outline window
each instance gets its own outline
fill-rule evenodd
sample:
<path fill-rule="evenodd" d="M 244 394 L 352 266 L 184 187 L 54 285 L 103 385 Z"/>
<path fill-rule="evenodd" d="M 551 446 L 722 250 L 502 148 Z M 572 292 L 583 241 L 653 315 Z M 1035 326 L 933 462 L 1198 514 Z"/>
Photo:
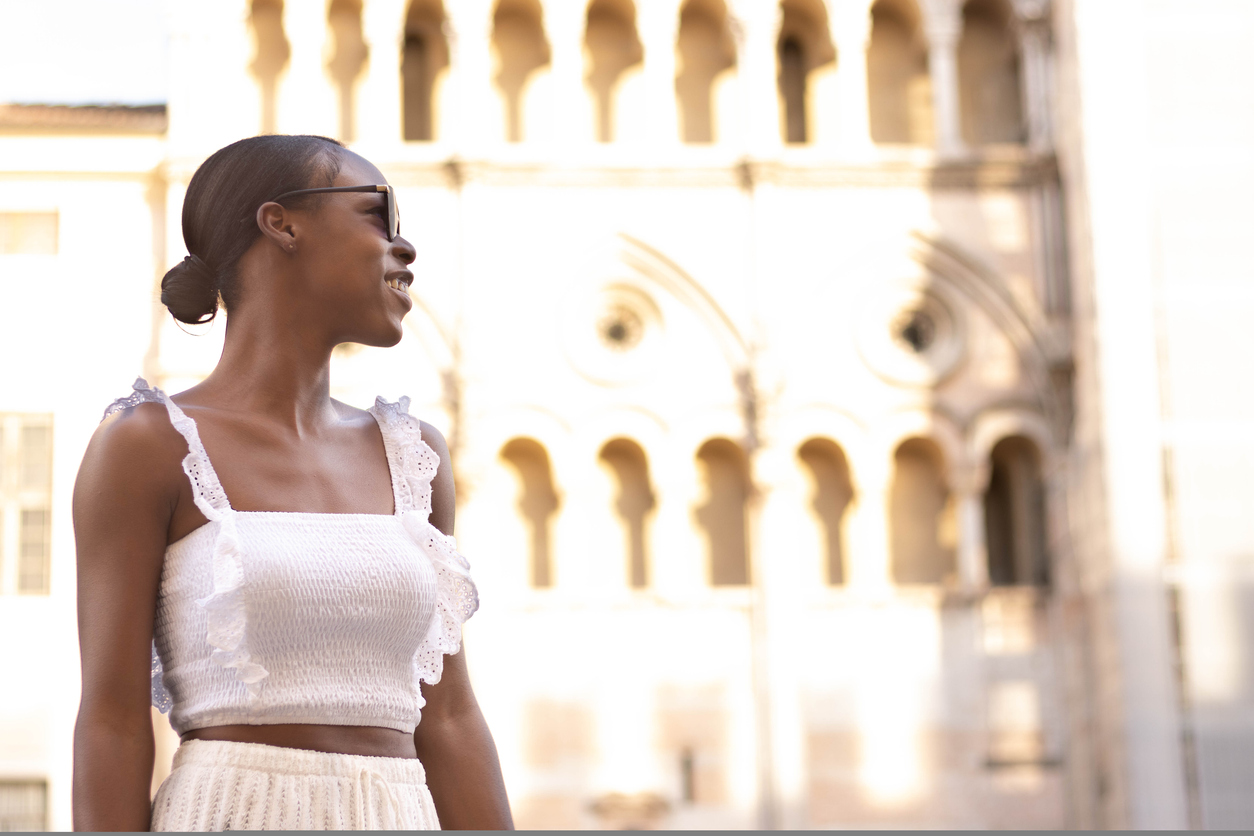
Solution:
<path fill-rule="evenodd" d="M 950 580 L 955 572 L 956 523 L 945 478 L 941 452 L 934 442 L 919 437 L 903 442 L 896 451 L 891 494 L 891 561 L 893 582 L 900 584 L 939 584 Z"/>
<path fill-rule="evenodd" d="M 848 511 L 852 503 L 853 493 L 846 457 L 839 446 L 825 439 L 811 439 L 801 446 L 797 454 L 811 476 L 814 490 L 811 507 L 821 527 L 827 584 L 840 585 L 847 581 L 846 551 Z"/>
<path fill-rule="evenodd" d="M 1046 538 L 1044 503 L 1044 487 L 1041 476 L 1039 451 L 1030 440 L 1020 437 L 1002 439 L 993 449 L 991 456 L 991 474 L 985 498 L 985 516 L 989 579 L 993 585 L 1047 585 L 1049 577 L 1045 546 Z"/>
<path fill-rule="evenodd" d="M 743 451 L 737 444 L 725 439 L 713 439 L 703 444 L 697 455 L 705 490 L 704 502 L 696 511 L 696 519 L 707 538 L 710 582 L 713 586 L 746 585 L 749 581 L 745 507 L 750 491 L 747 461 Z"/>
<path fill-rule="evenodd" d="M 514 470 L 519 486 L 517 508 L 528 530 L 529 544 L 530 579 L 532 587 L 545 588 L 553 586 L 551 531 L 551 521 L 559 506 L 558 497 L 553 482 L 549 458 L 543 446 L 531 439 L 519 438 L 510 441 L 502 449 L 501 456 Z"/>
<path fill-rule="evenodd" d="M 1011 13 L 1006 3 L 993 0 L 970 0 L 963 9 L 963 29 L 958 48 L 958 65 L 961 125 L 964 142 L 973 146 L 992 143 L 1016 143 L 1024 140 L 1024 128 L 1020 102 L 1020 81 L 1018 53 L 1011 29 Z"/>
<path fill-rule="evenodd" d="M 922 34 L 918 9 L 911 0 L 880 0 L 872 7 L 872 31 L 867 55 L 870 131 L 875 143 L 906 143 L 920 145 L 932 145 L 934 136 L 931 86 L 925 42 Z"/>
<path fill-rule="evenodd" d="M 445 19 L 443 6 L 440 0 L 413 0 L 409 8 L 405 26 L 402 66 L 403 110 L 403 136 L 406 141 L 431 141 L 437 138 L 438 85 L 449 65 L 449 51 L 443 28 Z"/>
<path fill-rule="evenodd" d="M 347 144 L 355 139 L 355 103 L 356 85 L 364 69 L 367 53 L 362 31 L 362 10 L 360 0 L 333 0 L 328 13 L 328 23 L 333 36 L 334 52 L 327 66 L 337 91 L 339 116 L 338 121 L 339 139 Z"/>
<path fill-rule="evenodd" d="M 596 0 L 588 7 L 585 41 L 590 60 L 587 83 L 594 96 L 596 108 L 596 137 L 599 142 L 610 142 L 617 136 L 615 99 L 620 86 L 619 81 L 628 69 L 640 64 L 643 59 L 643 48 L 637 36 L 634 5 L 626 0 Z"/>
<path fill-rule="evenodd" d="M 646 522 L 655 505 L 655 498 L 649 483 L 648 467 L 643 450 L 634 442 L 627 439 L 613 439 L 601 449 L 600 459 L 613 473 L 617 489 L 614 508 L 623 528 L 623 538 L 627 578 L 632 589 L 648 587 L 648 569 L 646 545 Z"/>
<path fill-rule="evenodd" d="M 57 212 L 0 212 L 0 255 L 56 255 L 58 251 L 58 238 L 59 216 Z"/>
<path fill-rule="evenodd" d="M 736 66 L 735 44 L 728 26 L 726 9 L 721 0 L 689 0 L 682 8 L 678 38 L 679 65 L 676 84 L 679 108 L 681 138 L 686 143 L 710 143 L 716 141 L 714 99 L 716 81 L 723 74 Z"/>
<path fill-rule="evenodd" d="M 52 466 L 52 429 L 50 416 L 10 414 L 0 414 L 0 590 L 6 593 L 45 594 L 49 593 Z"/>
<path fill-rule="evenodd" d="M 499 0 L 493 19 L 492 45 L 496 56 L 497 71 L 494 81 L 503 100 L 505 115 L 505 139 L 510 142 L 522 142 L 526 137 L 526 104 L 527 93 L 538 71 L 550 63 L 550 51 L 543 27 L 542 11 L 538 0 Z"/>
<path fill-rule="evenodd" d="M 0 832 L 43 831 L 47 829 L 47 781 L 39 780 L 17 781 L 5 780 L 0 782 Z"/>
<path fill-rule="evenodd" d="M 290 57 L 290 46 L 283 30 L 283 0 L 253 0 L 251 5 L 250 26 L 254 40 L 254 56 L 250 69 L 259 86 L 261 109 L 260 119 L 261 133 L 266 134 L 275 133 L 277 129 L 277 99 L 279 78 Z"/>
<path fill-rule="evenodd" d="M 783 139 L 788 143 L 806 143 L 812 141 L 814 132 L 813 71 L 823 66 L 833 64 L 836 56 L 828 31 L 828 23 L 822 3 L 815 0 L 785 0 L 782 4 L 782 17 L 778 47 L 778 84 L 781 110 Z"/>

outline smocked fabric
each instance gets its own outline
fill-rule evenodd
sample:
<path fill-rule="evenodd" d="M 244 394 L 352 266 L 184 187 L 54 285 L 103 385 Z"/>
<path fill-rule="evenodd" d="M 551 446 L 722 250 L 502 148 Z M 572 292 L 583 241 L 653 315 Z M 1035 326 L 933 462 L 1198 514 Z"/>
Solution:
<path fill-rule="evenodd" d="M 193 740 L 181 744 L 174 756 L 173 770 L 158 790 L 152 805 L 151 831 L 190 832 L 241 830 L 439 830 L 438 816 L 426 782 L 423 766 L 416 758 L 407 759 L 336 754 L 236 742 Z"/>
<path fill-rule="evenodd" d="M 380 397 L 370 411 L 380 427 L 392 480 L 395 509 L 392 515 L 236 511 L 232 508 L 201 442 L 194 422 L 163 392 L 138 379 L 132 395 L 114 402 L 104 415 L 147 402 L 161 402 L 189 448 L 182 464 L 196 503 L 209 522 L 167 548 L 159 588 L 153 646 L 152 696 L 178 733 L 214 725 L 296 723 L 377 726 L 412 732 L 419 722 L 424 703 L 419 684 L 440 681 L 444 655 L 459 652 L 462 625 L 477 609 L 478 599 L 466 559 L 456 551 L 456 542 L 430 525 L 431 484 L 440 460 L 422 440 L 418 421 L 408 414 L 409 398 L 391 404 Z"/>

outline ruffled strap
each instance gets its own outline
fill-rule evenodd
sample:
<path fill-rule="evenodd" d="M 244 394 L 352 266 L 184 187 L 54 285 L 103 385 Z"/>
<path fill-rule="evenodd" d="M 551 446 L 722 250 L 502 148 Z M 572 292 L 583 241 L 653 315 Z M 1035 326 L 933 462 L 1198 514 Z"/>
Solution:
<path fill-rule="evenodd" d="M 411 398 L 404 396 L 394 404 L 379 396 L 370 411 L 380 426 L 391 474 L 396 511 L 398 515 L 412 510 L 422 512 L 424 521 L 431 513 L 431 484 L 439 465 L 439 456 L 422 440 L 420 422 L 408 413 Z"/>
<path fill-rule="evenodd" d="M 402 521 L 407 531 L 431 561 L 437 576 L 437 596 L 435 608 L 428 630 L 414 658 L 415 680 L 434 685 L 441 680 L 444 656 L 458 653 L 461 646 L 462 625 L 477 611 L 479 603 L 477 590 L 470 574 L 470 565 L 466 558 L 457 551 L 455 539 L 442 533 L 430 524 L 424 512 L 412 510 L 404 514 Z"/>
<path fill-rule="evenodd" d="M 244 596 L 245 578 L 242 552 L 239 546 L 234 512 L 221 518 L 212 556 L 213 593 L 196 601 L 206 612 L 208 624 L 207 641 L 213 649 L 210 659 L 221 667 L 234 670 L 236 679 L 244 684 L 252 698 L 259 698 L 263 682 L 268 675 L 267 669 L 252 660 L 246 639 L 247 626 Z"/>

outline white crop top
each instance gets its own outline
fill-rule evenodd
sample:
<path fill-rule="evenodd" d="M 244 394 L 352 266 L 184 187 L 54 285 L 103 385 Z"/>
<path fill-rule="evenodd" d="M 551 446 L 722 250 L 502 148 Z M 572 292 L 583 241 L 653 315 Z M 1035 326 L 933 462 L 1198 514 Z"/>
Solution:
<path fill-rule="evenodd" d="M 161 402 L 190 449 L 182 465 L 191 482 L 195 504 L 210 521 L 166 548 L 161 574 L 153 642 L 153 704 L 166 712 L 176 733 L 215 725 L 292 723 L 374 726 L 413 732 L 424 704 L 419 682 L 438 683 L 445 656 L 459 651 L 462 625 L 478 608 L 477 592 L 454 540 L 430 525 L 431 482 L 440 460 L 422 440 L 418 421 L 408 414 L 408 397 L 392 404 L 378 398 L 370 411 L 380 426 L 391 474 L 395 507 L 393 515 L 234 511 L 199 439 L 196 425 L 165 393 L 138 379 L 133 394 L 110 405 L 105 415 L 146 402 Z"/>

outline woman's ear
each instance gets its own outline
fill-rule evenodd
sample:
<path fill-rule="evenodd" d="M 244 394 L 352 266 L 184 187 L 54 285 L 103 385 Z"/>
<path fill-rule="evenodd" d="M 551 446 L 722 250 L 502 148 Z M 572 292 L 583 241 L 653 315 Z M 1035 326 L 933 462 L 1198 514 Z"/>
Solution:
<path fill-rule="evenodd" d="M 262 234 L 279 246 L 282 250 L 290 252 L 295 248 L 295 234 L 290 217 L 283 206 L 275 202 L 268 202 L 261 205 L 257 211 L 256 218 L 258 226 Z"/>

